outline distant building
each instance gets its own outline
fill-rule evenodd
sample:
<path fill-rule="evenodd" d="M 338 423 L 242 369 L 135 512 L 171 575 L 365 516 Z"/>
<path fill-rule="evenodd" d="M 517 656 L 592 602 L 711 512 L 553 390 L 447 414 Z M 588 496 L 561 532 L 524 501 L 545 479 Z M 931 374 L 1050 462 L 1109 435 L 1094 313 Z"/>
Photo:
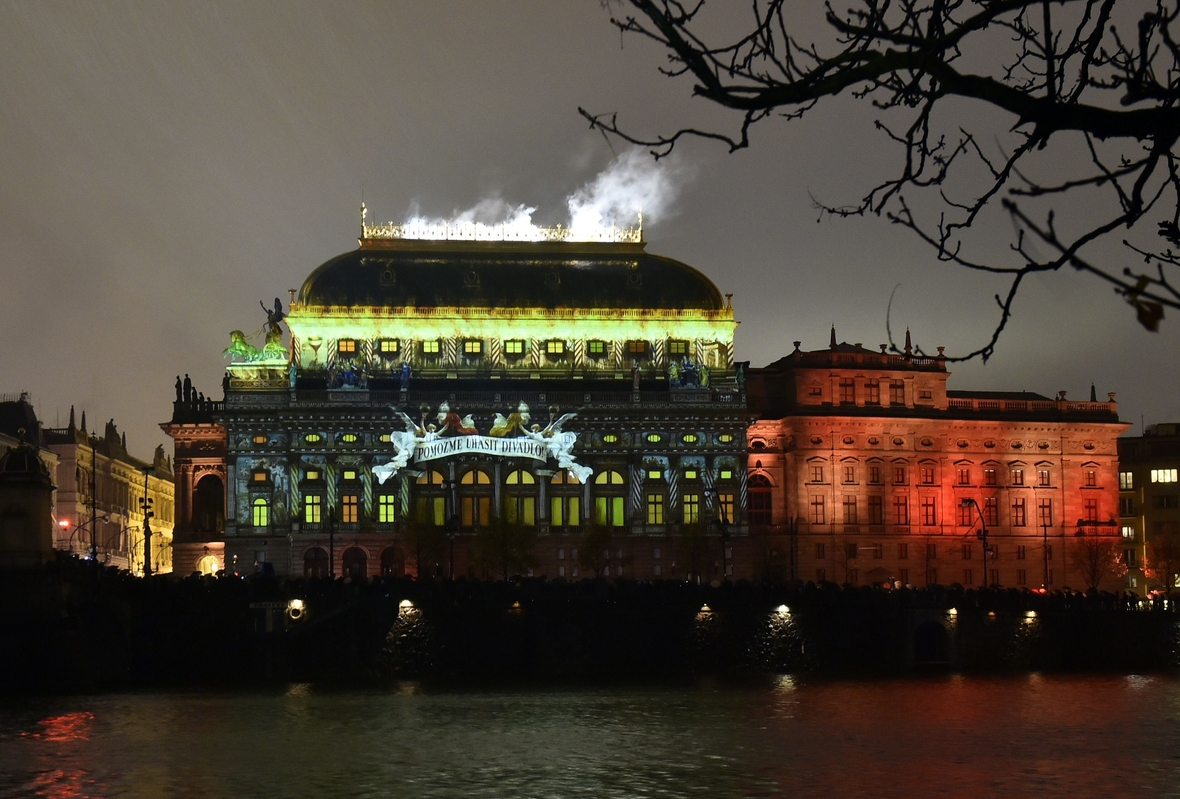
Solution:
<path fill-rule="evenodd" d="M 42 446 L 41 428 L 27 394 L 0 397 L 0 568 L 27 568 L 40 566 L 52 560 L 54 516 L 54 485 L 52 476 L 57 466 L 57 456 Z"/>
<path fill-rule="evenodd" d="M 56 455 L 57 519 L 54 547 L 86 558 L 95 549 L 99 561 L 140 574 L 144 572 L 144 516 L 142 500 L 146 497 L 151 500 L 151 551 L 149 555 L 153 573 L 172 572 L 172 536 L 174 509 L 174 488 L 170 465 L 162 447 L 158 447 L 150 463 L 129 455 L 124 434 L 120 435 L 113 420 L 107 422 L 102 435 L 89 431 L 84 412 L 79 427 L 75 426 L 75 415 L 72 407 L 68 427 L 43 430 L 44 445 Z"/>
<path fill-rule="evenodd" d="M 1125 436 L 1119 439 L 1120 469 L 1119 477 L 1121 533 L 1126 542 L 1131 571 L 1132 584 L 1147 587 L 1163 587 L 1163 576 L 1145 574 L 1144 569 L 1150 557 L 1148 544 L 1168 538 L 1180 541 L 1180 424 L 1164 423 L 1147 426 L 1143 436 Z"/>
<path fill-rule="evenodd" d="M 1055 399 L 1031 393 L 949 391 L 946 358 L 914 356 L 907 341 L 904 355 L 873 351 L 858 344 L 837 343 L 833 329 L 829 349 L 794 352 L 767 367 L 748 371 L 747 386 L 750 409 L 760 418 L 749 430 L 749 519 L 754 538 L 762 537 L 765 568 L 801 580 L 867 583 L 994 585 L 1034 588 L 1086 587 L 1074 553 L 1084 540 L 1121 548 L 1123 529 L 1119 516 L 1118 436 L 1130 426 L 1119 421 L 1113 393 L 1107 402 Z M 1111 575 L 1101 582 L 1104 588 L 1121 589 L 1124 581 Z M 987 528 L 986 571 L 981 528 Z"/>

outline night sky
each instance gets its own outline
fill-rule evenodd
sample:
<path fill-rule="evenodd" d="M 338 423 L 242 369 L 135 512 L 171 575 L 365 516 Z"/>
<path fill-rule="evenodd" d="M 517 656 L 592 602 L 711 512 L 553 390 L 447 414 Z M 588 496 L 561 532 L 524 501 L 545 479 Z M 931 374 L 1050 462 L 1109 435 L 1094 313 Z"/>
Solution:
<path fill-rule="evenodd" d="M 287 297 L 320 262 L 356 246 L 361 195 L 378 220 L 401 221 L 415 207 L 428 216 L 446 216 L 491 198 L 534 206 L 539 223 L 565 221 L 565 199 L 611 163 L 611 147 L 577 115 L 577 107 L 614 112 L 638 134 L 671 130 L 679 123 L 733 125 L 721 112 L 689 98 L 690 83 L 661 78 L 662 50 L 635 37 L 622 41 L 597 0 L 515 2 L 246 3 L 6 3 L 0 6 L 0 258 L 4 277 L 0 309 L 3 350 L 0 392 L 29 391 L 45 425 L 65 424 L 72 403 L 94 424 L 114 418 L 139 458 L 167 439 L 156 425 L 170 417 L 175 375 L 188 372 L 199 389 L 220 400 L 221 354 L 233 329 L 257 331 L 265 320 L 257 302 Z M 955 354 L 983 344 L 997 315 L 991 297 L 1003 285 L 937 262 L 912 236 L 879 218 L 819 221 L 810 195 L 832 203 L 853 203 L 898 155 L 872 128 L 872 110 L 838 99 L 797 124 L 771 120 L 755 129 L 753 147 L 732 156 L 715 143 L 688 143 L 673 166 L 676 200 L 645 229 L 649 250 L 696 265 L 735 298 L 738 358 L 761 366 L 790 351 L 794 339 L 813 349 L 826 346 L 833 322 L 840 339 L 873 347 L 885 341 L 886 305 L 895 285 L 894 332 L 910 327 L 920 346 Z M 1173 367 L 1180 318 L 1166 318 L 1158 335 L 1141 330 L 1130 308 L 1093 280 L 1066 274 L 1031 279 L 992 362 L 955 365 L 952 389 L 1068 391 L 1071 399 L 1116 390 L 1124 421 L 1180 421 L 1180 376 Z M 1006 246 L 1012 227 L 999 220 L 995 247 Z"/>

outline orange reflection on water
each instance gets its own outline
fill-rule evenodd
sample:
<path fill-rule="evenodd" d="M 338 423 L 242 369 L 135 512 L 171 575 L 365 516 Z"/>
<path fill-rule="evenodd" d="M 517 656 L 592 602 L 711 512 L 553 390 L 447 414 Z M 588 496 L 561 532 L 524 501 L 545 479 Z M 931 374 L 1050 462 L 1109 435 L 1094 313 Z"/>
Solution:
<path fill-rule="evenodd" d="M 32 737 L 49 741 L 62 742 L 89 739 L 91 724 L 94 718 L 94 714 L 87 711 L 80 711 L 56 716 L 49 717 L 39 722 L 40 732 L 23 733 L 23 737 Z"/>
<path fill-rule="evenodd" d="M 50 799 L 72 799 L 86 795 L 83 787 L 84 772 L 80 770 L 67 772 L 59 769 L 40 773 L 25 786 L 25 790 L 32 791 L 34 796 L 43 797 Z"/>

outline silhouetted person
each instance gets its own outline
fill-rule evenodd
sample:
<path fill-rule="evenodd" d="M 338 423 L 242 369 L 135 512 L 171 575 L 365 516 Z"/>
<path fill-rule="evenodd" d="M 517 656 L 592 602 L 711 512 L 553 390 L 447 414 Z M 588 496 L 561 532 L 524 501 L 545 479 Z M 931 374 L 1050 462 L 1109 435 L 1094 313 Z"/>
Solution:
<path fill-rule="evenodd" d="M 186 372 L 183 382 L 183 399 L 186 404 L 190 404 L 192 401 L 192 384 L 188 374 Z"/>

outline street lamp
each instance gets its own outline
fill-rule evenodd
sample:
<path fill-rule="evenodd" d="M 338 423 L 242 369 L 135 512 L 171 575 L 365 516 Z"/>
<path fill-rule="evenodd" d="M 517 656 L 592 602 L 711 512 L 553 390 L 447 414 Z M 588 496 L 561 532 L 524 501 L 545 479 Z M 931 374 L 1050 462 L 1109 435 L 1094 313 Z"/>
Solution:
<path fill-rule="evenodd" d="M 720 501 L 720 493 L 715 489 L 710 492 L 714 495 L 717 508 L 720 515 L 711 521 L 710 525 L 720 536 L 722 543 L 722 580 L 727 579 L 728 568 L 727 567 L 727 546 L 730 538 L 729 525 L 724 506 Z"/>
<path fill-rule="evenodd" d="M 149 478 L 150 467 L 144 467 L 144 497 L 138 500 L 143 514 L 144 550 L 144 577 L 150 577 L 152 572 L 151 555 L 152 557 L 150 519 L 155 516 L 152 507 L 154 500 L 148 496 Z"/>
<path fill-rule="evenodd" d="M 986 527 L 986 522 L 976 500 L 972 498 L 964 498 L 960 504 L 965 508 L 971 506 L 975 508 L 980 519 L 981 525 L 980 529 L 976 535 L 978 539 L 982 541 L 983 547 L 983 574 L 985 587 L 989 586 L 988 573 L 988 565 L 987 561 L 989 549 L 988 539 L 987 541 L 988 531 Z"/>

